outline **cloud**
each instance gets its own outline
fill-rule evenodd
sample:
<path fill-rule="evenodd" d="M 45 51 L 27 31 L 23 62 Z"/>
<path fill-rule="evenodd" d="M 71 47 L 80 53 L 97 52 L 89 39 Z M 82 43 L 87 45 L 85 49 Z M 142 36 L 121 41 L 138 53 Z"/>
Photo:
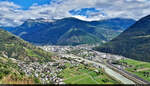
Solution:
<path fill-rule="evenodd" d="M 2 1 L 0 3 L 0 25 L 3 26 L 16 26 L 21 24 L 27 19 L 34 19 L 38 18 L 53 19 L 53 18 L 60 19 L 66 17 L 75 17 L 84 20 L 90 21 L 103 19 L 108 18 L 122 17 L 127 18 L 139 19 L 149 14 L 150 14 L 150 1 L 148 0 L 52 0 L 51 3 L 52 4 L 37 5 L 33 5 L 27 10 L 20 9 L 22 8 L 22 7 L 12 2 Z M 73 14 L 69 12 L 72 10 L 79 11 L 83 12 L 81 10 L 86 8 L 91 9 L 93 8 L 100 11 L 90 11 L 88 9 L 85 13 L 85 15 L 77 14 L 79 13 Z"/>
<path fill-rule="evenodd" d="M 17 25 L 18 21 L 17 22 L 18 9 L 20 9 L 20 6 L 13 4 L 15 3 L 9 2 L 7 2 L 3 1 L 5 2 L 0 2 L 0 18 L 1 22 L 0 20 L 0 25 L 4 25 L 9 26 Z"/>

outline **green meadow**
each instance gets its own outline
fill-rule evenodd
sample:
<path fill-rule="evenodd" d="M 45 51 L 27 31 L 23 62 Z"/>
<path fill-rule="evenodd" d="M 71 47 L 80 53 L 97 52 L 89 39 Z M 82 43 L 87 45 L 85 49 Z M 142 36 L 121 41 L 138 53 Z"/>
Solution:
<path fill-rule="evenodd" d="M 150 81 L 150 63 L 148 62 L 146 62 L 138 61 L 130 59 L 127 59 L 119 61 L 122 63 L 125 63 L 123 64 L 129 66 L 124 69 L 127 70 L 127 71 L 132 73 L 148 81 Z"/>
<path fill-rule="evenodd" d="M 60 74 L 61 77 L 63 77 L 65 83 L 68 84 L 114 84 L 118 83 L 118 82 L 114 80 L 110 77 L 105 74 L 102 69 L 98 69 L 94 68 L 91 66 L 86 66 L 82 64 L 80 64 L 77 66 L 72 66 L 72 65 L 68 63 L 64 64 L 66 65 L 66 67 Z M 98 72 L 95 72 L 96 69 Z"/>

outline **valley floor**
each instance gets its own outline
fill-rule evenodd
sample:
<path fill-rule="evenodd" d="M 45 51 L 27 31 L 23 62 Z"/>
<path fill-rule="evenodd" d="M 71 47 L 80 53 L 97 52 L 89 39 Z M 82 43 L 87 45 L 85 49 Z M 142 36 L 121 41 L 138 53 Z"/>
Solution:
<path fill-rule="evenodd" d="M 63 75 L 64 81 L 66 84 L 115 84 L 120 83 L 116 81 L 111 78 L 105 74 L 105 72 L 100 68 L 95 68 L 91 65 L 90 67 L 90 64 L 85 66 L 86 65 L 80 64 L 79 64 L 76 66 L 71 66 L 73 65 L 66 63 L 68 64 L 65 64 L 67 68 L 64 69 L 60 74 L 62 77 Z"/>
<path fill-rule="evenodd" d="M 8 58 L 1 58 L 0 63 L 0 67 L 2 70 L 5 65 L 4 66 L 4 62 L 6 64 L 8 68 L 14 68 L 18 71 L 23 71 L 18 73 L 21 75 L 13 77 L 19 79 L 24 81 L 24 82 L 17 80 L 17 82 L 13 81 L 16 79 L 9 78 L 10 74 L 15 74 L 15 72 L 14 72 L 7 74 L 7 71 L 10 72 L 10 70 L 6 70 L 4 71 L 0 70 L 4 73 L 1 73 L 2 78 L 0 79 L 0 83 L 6 83 L 12 81 L 11 83 L 30 83 L 53 84 L 51 83 L 58 84 L 122 84 L 134 84 L 139 83 L 137 84 L 149 83 L 150 79 L 149 77 L 150 75 L 150 63 L 146 62 L 137 61 L 125 58 L 126 57 L 121 56 L 103 53 L 95 51 L 91 49 L 93 46 L 82 45 L 78 46 L 39 46 L 44 50 L 49 52 L 53 52 L 57 55 L 52 56 L 53 61 L 51 62 L 26 62 L 18 60 L 12 59 L 11 58 L 11 62 L 15 62 L 15 64 L 9 62 L 9 65 L 7 61 Z M 140 82 L 134 82 L 136 81 L 132 79 L 135 79 Z M 133 74 L 128 74 L 131 73 Z"/>
<path fill-rule="evenodd" d="M 95 46 L 82 45 L 77 46 L 39 46 L 42 48 L 47 51 L 52 51 L 58 54 L 59 54 L 60 58 L 66 58 L 66 57 L 72 61 L 73 59 L 79 62 L 80 63 L 84 64 L 88 64 L 90 63 L 97 69 L 102 68 L 100 69 L 104 74 L 106 72 L 112 78 L 109 82 L 107 82 L 113 84 L 114 82 L 113 78 L 114 79 L 124 84 L 136 84 L 134 83 L 143 84 L 149 84 L 149 70 L 150 70 L 149 63 L 139 62 L 138 61 L 126 59 L 126 58 L 126 57 L 115 55 L 98 52 L 91 49 L 91 48 Z M 79 71 L 78 67 L 71 67 L 70 69 L 68 68 L 64 69 L 61 73 L 61 76 L 65 78 L 63 81 L 66 83 L 77 84 L 77 83 L 81 83 L 80 81 L 88 83 L 88 82 L 93 83 L 99 83 L 103 84 L 103 82 L 99 82 L 102 80 L 99 78 L 99 75 L 91 76 L 91 72 L 86 72 L 88 73 L 77 71 L 76 72 L 77 68 Z M 125 59 L 127 60 L 124 60 L 128 65 L 125 66 L 133 66 L 131 67 L 126 67 L 123 65 L 119 65 L 113 64 L 113 61 L 118 61 L 122 62 L 122 59 Z M 81 78 L 81 80 L 76 80 L 76 76 L 77 78 Z M 109 61 L 110 59 L 111 63 L 107 62 L 107 60 Z M 86 77 L 81 76 L 85 74 Z M 81 75 L 77 75 L 81 73 L 82 73 Z M 97 77 L 98 78 L 98 82 L 97 79 Z M 86 78 L 87 80 L 87 81 L 85 80 Z M 71 71 L 73 72 L 68 72 Z M 117 83 L 116 81 L 115 84 Z M 115 65 L 115 69 L 114 67 Z M 147 79 L 148 81 L 146 81 Z M 105 72 L 104 71 L 105 69 Z M 63 72 L 64 71 L 66 72 Z M 90 76 L 87 76 L 88 75 Z"/>

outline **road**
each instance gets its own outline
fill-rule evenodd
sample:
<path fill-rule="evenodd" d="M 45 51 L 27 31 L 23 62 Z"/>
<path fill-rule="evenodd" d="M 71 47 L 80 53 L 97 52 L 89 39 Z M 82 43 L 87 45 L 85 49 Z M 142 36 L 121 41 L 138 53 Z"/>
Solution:
<path fill-rule="evenodd" d="M 71 54 L 60 54 L 61 56 L 74 58 L 78 58 L 82 60 L 83 61 L 90 63 L 92 63 L 101 67 L 105 70 L 106 73 L 112 77 L 113 77 L 119 81 L 124 84 L 150 84 L 150 83 L 146 81 L 135 75 L 123 70 L 121 70 L 118 68 L 114 66 L 108 62 L 106 60 L 106 62 L 101 59 L 96 59 L 95 57 L 94 61 L 85 59 L 81 57 Z M 93 50 L 93 52 L 97 52 L 98 54 L 98 52 Z"/>
<path fill-rule="evenodd" d="M 61 56 L 66 57 L 70 57 L 75 59 L 75 57 L 77 61 L 84 61 L 88 63 L 92 63 L 99 66 L 104 69 L 107 74 L 112 77 L 124 84 L 135 84 L 133 81 L 125 77 L 119 73 L 115 71 L 103 64 L 93 61 L 85 59 L 81 57 L 70 54 L 71 55 L 67 54 L 61 54 Z M 81 60 L 78 60 L 79 59 Z"/>

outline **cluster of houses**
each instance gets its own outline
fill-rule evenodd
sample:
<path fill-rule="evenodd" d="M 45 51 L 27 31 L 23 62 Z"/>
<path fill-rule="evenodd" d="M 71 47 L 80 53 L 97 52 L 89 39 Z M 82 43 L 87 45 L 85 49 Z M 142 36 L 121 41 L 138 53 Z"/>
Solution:
<path fill-rule="evenodd" d="M 112 58 L 117 60 L 123 58 L 124 58 L 124 57 L 117 55 L 111 55 L 113 54 L 99 52 L 92 50 L 93 47 L 98 46 L 98 44 L 96 45 L 92 45 L 82 44 L 84 45 L 70 46 L 57 46 L 53 45 L 43 46 L 38 46 L 41 48 L 46 51 L 55 52 L 63 54 L 63 53 L 66 54 L 70 53 L 74 54 L 73 51 L 78 51 L 78 53 L 75 53 L 75 55 L 83 57 L 86 59 L 93 60 L 91 59 L 95 59 L 95 57 L 98 58 L 107 59 L 111 59 Z"/>
<path fill-rule="evenodd" d="M 83 49 L 90 50 L 97 45 L 93 45 L 83 44 L 84 45 L 70 46 L 62 46 L 52 45 L 38 46 L 36 47 L 39 47 L 47 51 L 61 53 L 66 53 L 67 51 L 71 51 L 77 49 Z"/>
<path fill-rule="evenodd" d="M 58 77 L 57 77 L 59 72 L 63 71 L 62 70 L 62 69 L 63 68 L 59 67 L 63 65 L 56 62 L 41 63 L 35 62 L 29 63 L 23 62 L 19 62 L 18 65 L 25 74 L 29 76 L 32 76 L 39 79 L 41 83 L 45 84 L 50 83 L 61 84 L 65 83 L 63 81 L 63 79 L 62 79 Z"/>
<path fill-rule="evenodd" d="M 72 48 L 72 46 L 58 46 L 52 45 L 54 46 L 48 45 L 49 46 L 44 45 L 46 46 L 38 46 L 41 48 L 45 50 L 46 51 L 54 52 L 61 53 L 66 53 L 66 51 L 70 51 Z"/>
<path fill-rule="evenodd" d="M 80 62 L 73 60 L 64 59 L 65 57 L 62 58 L 60 55 L 59 59 L 54 62 L 38 63 L 40 62 L 27 62 L 19 61 L 17 62 L 19 67 L 20 67 L 20 70 L 24 72 L 27 76 L 31 76 L 39 79 L 42 84 L 54 83 L 55 84 L 66 84 L 63 81 L 63 77 L 59 77 L 59 72 L 60 74 L 62 70 L 66 68 L 65 63 L 70 63 L 72 67 L 76 67 L 74 66 L 78 67 L 80 63 Z"/>

